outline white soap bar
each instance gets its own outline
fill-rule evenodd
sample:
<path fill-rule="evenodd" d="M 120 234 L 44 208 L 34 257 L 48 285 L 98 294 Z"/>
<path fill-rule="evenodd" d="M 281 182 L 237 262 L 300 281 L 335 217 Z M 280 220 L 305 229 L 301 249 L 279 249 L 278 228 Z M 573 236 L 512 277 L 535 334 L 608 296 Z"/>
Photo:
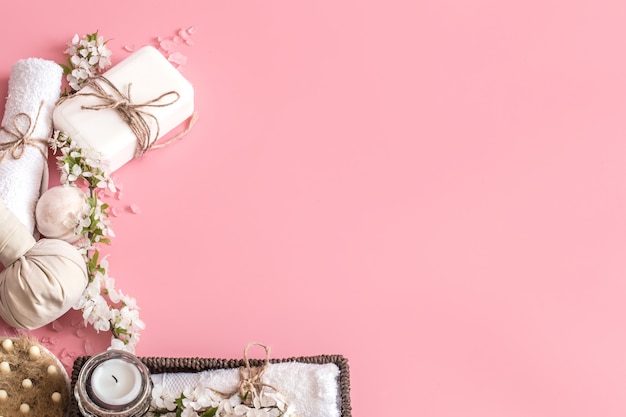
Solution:
<path fill-rule="evenodd" d="M 150 46 L 146 46 L 136 51 L 103 74 L 123 95 L 127 95 L 130 86 L 130 104 L 141 104 L 149 102 L 168 92 L 175 91 L 178 95 L 169 94 L 155 104 L 171 104 L 157 107 L 147 106 L 138 107 L 137 111 L 149 113 L 153 116 L 143 116 L 150 129 L 150 143 L 159 139 L 190 117 L 194 110 L 194 93 L 192 85 L 182 75 L 158 50 Z M 87 85 L 68 99 L 61 102 L 53 112 L 54 129 L 65 132 L 72 140 L 80 146 L 90 147 L 100 153 L 109 166 L 109 171 L 113 172 L 134 158 L 138 138 L 116 109 L 83 109 L 83 106 L 105 105 L 105 99 L 84 94 L 96 93 L 96 89 Z M 112 90 L 99 81 L 108 94 L 112 94 Z"/>

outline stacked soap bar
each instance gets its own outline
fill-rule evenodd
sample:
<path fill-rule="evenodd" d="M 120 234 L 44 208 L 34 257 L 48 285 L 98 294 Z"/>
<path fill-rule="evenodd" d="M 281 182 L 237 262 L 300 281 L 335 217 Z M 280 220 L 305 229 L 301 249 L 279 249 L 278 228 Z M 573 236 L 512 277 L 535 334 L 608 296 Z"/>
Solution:
<path fill-rule="evenodd" d="M 98 87 L 116 101 L 120 98 L 119 92 L 124 96 L 137 115 L 142 118 L 149 131 L 148 144 L 157 141 L 190 117 L 194 110 L 194 91 L 192 86 L 172 64 L 156 49 L 150 46 L 146 46 L 136 51 L 103 74 L 104 80 L 98 81 Z M 102 93 L 92 86 L 88 85 L 62 102 L 55 109 L 53 115 L 54 129 L 65 132 L 74 142 L 83 147 L 89 147 L 98 152 L 107 163 L 110 172 L 115 171 L 135 157 L 138 139 L 137 134 L 115 106 L 101 97 Z"/>

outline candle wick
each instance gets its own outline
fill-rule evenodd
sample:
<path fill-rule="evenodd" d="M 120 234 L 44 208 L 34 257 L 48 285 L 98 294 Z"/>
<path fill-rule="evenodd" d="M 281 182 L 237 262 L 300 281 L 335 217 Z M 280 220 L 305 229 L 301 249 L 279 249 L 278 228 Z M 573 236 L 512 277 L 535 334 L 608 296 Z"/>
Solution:
<path fill-rule="evenodd" d="M 116 383 L 118 383 L 118 382 L 117 378 L 113 375 L 112 376 Z"/>

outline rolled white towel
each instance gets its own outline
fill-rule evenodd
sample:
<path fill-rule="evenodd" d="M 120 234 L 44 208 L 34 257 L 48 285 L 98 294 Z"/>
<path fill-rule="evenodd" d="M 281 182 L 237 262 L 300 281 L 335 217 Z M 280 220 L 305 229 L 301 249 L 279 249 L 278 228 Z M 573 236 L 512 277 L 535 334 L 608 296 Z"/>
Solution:
<path fill-rule="evenodd" d="M 8 93 L 0 133 L 0 147 L 14 143 L 13 147 L 0 151 L 0 193 L 0 198 L 32 234 L 35 230 L 35 208 L 41 192 L 47 189 L 48 177 L 47 163 L 48 147 L 43 141 L 51 137 L 52 131 L 52 114 L 56 102 L 60 96 L 63 71 L 57 63 L 39 58 L 27 58 L 16 62 L 12 67 L 8 84 Z"/>
<path fill-rule="evenodd" d="M 269 364 L 263 376 L 263 382 L 277 388 L 284 396 L 288 403 L 292 405 L 301 417 L 341 417 L 341 396 L 339 384 L 339 377 L 340 371 L 337 365 L 333 363 L 323 364 L 314 364 L 295 362 L 283 362 Z M 226 393 L 236 391 L 240 378 L 238 368 L 226 369 L 208 370 L 195 373 L 156 373 L 151 375 L 154 384 L 162 386 L 166 392 L 178 396 L 186 388 L 192 388 L 200 386 L 209 387 L 214 390 Z"/>

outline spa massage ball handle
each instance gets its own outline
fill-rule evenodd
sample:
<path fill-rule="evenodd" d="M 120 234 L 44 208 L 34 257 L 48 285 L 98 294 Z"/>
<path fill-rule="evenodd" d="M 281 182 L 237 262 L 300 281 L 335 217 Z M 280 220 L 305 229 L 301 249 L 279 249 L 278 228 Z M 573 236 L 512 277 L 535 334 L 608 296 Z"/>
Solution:
<path fill-rule="evenodd" d="M 71 308 L 76 305 L 88 283 L 88 277 L 85 262 L 79 251 L 69 243 L 58 239 L 41 239 L 37 241 L 28 230 L 0 199 L 0 262 L 5 268 L 0 273 L 0 317 L 12 327 L 28 330 L 39 328 L 55 320 L 64 314 Z"/>

